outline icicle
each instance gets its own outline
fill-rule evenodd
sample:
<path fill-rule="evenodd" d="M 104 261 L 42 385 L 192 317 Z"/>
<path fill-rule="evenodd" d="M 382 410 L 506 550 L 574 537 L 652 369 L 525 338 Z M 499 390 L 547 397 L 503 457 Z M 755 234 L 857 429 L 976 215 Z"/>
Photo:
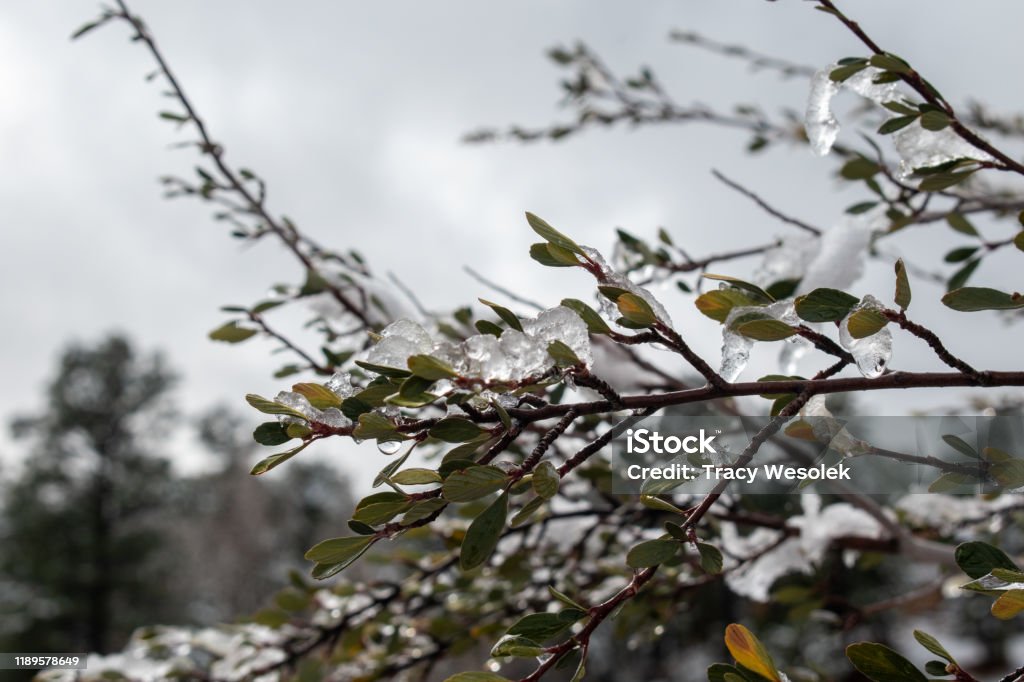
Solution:
<path fill-rule="evenodd" d="M 831 65 L 819 71 L 812 77 L 810 90 L 805 117 L 805 129 L 813 152 L 819 156 L 824 156 L 828 154 L 834 144 L 839 132 L 839 124 L 831 110 L 830 104 L 832 99 L 839 91 L 839 85 L 830 79 L 830 74 L 836 65 Z"/>

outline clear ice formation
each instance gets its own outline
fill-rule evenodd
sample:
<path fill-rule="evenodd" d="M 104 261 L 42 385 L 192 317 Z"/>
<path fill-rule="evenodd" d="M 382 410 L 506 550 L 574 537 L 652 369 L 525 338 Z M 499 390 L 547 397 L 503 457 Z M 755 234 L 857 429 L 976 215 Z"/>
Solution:
<path fill-rule="evenodd" d="M 405 319 L 396 321 L 383 330 L 381 340 L 367 353 L 367 363 L 390 367 L 406 368 L 408 357 L 418 354 L 430 355 L 447 364 L 463 376 L 487 382 L 517 382 L 542 375 L 555 364 L 548 352 L 548 346 L 555 341 L 561 341 L 571 348 L 585 365 L 592 365 L 593 359 L 587 327 L 578 314 L 562 305 L 541 312 L 535 319 L 522 319 L 523 331 L 505 329 L 500 338 L 489 334 L 475 335 L 458 344 L 445 340 L 434 341 L 426 330 L 417 323 Z"/>
<path fill-rule="evenodd" d="M 733 382 L 739 377 L 749 361 L 749 355 L 755 341 L 734 331 L 733 327 L 739 317 L 752 313 L 763 315 L 796 326 L 801 323 L 795 312 L 793 299 L 784 299 L 765 306 L 737 306 L 732 309 L 726 319 L 723 328 L 722 358 L 719 373 L 726 381 Z"/>
<path fill-rule="evenodd" d="M 852 354 L 862 375 L 867 378 L 876 378 L 882 375 L 891 359 L 892 351 L 892 337 L 887 325 L 878 332 L 865 338 L 856 339 L 848 332 L 848 323 L 851 315 L 859 309 L 871 309 L 880 310 L 885 308 L 874 296 L 866 295 L 862 300 L 842 321 L 839 326 L 840 345 Z"/>
<path fill-rule="evenodd" d="M 580 246 L 585 254 L 599 266 L 606 285 L 623 289 L 638 296 L 648 303 L 657 317 L 667 325 L 672 326 L 671 319 L 663 305 L 646 289 L 635 284 L 625 276 L 615 271 L 605 260 L 599 251 L 587 246 Z M 602 296 L 600 300 L 601 312 L 610 319 L 617 319 L 622 316 L 613 302 Z"/>
<path fill-rule="evenodd" d="M 836 141 L 840 127 L 831 107 L 831 101 L 841 89 L 846 89 L 879 105 L 901 99 L 900 82 L 877 84 L 872 80 L 884 71 L 869 66 L 839 84 L 831 80 L 830 74 L 839 64 L 831 64 L 812 76 L 805 117 L 805 129 L 813 152 L 821 157 L 827 155 Z M 968 158 L 983 161 L 992 161 L 990 155 L 967 142 L 949 127 L 936 131 L 926 130 L 917 121 L 891 135 L 900 160 L 899 172 L 904 178 L 917 169 L 937 165 L 960 158 Z M 893 113 L 890 118 L 902 115 Z"/>

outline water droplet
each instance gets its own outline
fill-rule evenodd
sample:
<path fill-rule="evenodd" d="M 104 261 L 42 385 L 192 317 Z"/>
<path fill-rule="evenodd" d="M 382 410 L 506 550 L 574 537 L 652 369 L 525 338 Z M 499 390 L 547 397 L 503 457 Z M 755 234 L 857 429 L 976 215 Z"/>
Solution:
<path fill-rule="evenodd" d="M 380 452 L 386 455 L 392 455 L 398 452 L 402 446 L 401 442 L 397 441 L 379 441 L 377 446 Z"/>

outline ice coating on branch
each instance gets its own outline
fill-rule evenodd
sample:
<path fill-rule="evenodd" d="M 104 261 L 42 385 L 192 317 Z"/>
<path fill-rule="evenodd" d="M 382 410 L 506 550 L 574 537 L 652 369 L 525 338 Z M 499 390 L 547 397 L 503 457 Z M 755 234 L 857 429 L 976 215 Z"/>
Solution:
<path fill-rule="evenodd" d="M 547 349 L 553 341 L 560 341 L 572 349 L 584 365 L 592 365 L 593 358 L 587 326 L 577 313 L 562 305 L 541 312 L 535 319 L 522 319 L 523 332 L 507 328 L 499 338 L 489 334 L 473 335 L 458 345 L 447 339 L 434 341 L 426 330 L 417 323 L 405 319 L 394 322 L 382 331 L 380 341 L 367 352 L 367 363 L 405 369 L 410 356 L 420 354 L 430 355 L 445 363 L 461 376 L 488 382 L 520 382 L 543 375 L 555 366 L 555 362 Z"/>
<path fill-rule="evenodd" d="M 805 116 L 805 129 L 813 152 L 821 157 L 828 154 L 834 144 L 839 132 L 839 124 L 831 110 L 831 100 L 839 92 L 839 85 L 830 79 L 830 72 L 836 67 L 833 65 L 815 73 L 811 80 L 811 84 Z"/>
<path fill-rule="evenodd" d="M 723 334 L 722 357 L 719 373 L 727 382 L 734 382 L 740 375 L 748 363 L 750 351 L 754 344 L 753 340 L 738 333 L 732 328 L 739 318 L 748 314 L 757 314 L 779 320 L 791 325 L 798 325 L 800 321 L 795 312 L 793 299 L 784 299 L 765 306 L 737 306 L 731 310 L 723 325 Z"/>
<path fill-rule="evenodd" d="M 430 336 L 422 326 L 408 319 L 400 319 L 387 326 L 381 333 L 382 339 L 369 350 L 366 361 L 374 365 L 406 369 L 408 358 L 413 355 L 429 353 L 433 350 L 433 342 Z"/>
<path fill-rule="evenodd" d="M 981 161 L 989 161 L 994 160 L 989 154 L 978 149 L 956 134 L 952 128 L 948 127 L 938 131 L 931 131 L 922 127 L 918 121 L 902 129 L 893 135 L 894 143 L 900 158 L 899 174 L 905 178 L 917 169 L 939 165 L 959 158 L 969 158 Z"/>
<path fill-rule="evenodd" d="M 892 355 L 892 338 L 891 333 L 887 326 L 870 336 L 864 338 L 856 339 L 849 333 L 848 324 L 851 315 L 859 309 L 870 309 L 881 310 L 885 307 L 877 299 L 870 295 L 866 295 L 862 300 L 842 321 L 839 326 L 839 335 L 841 345 L 852 354 L 862 375 L 868 378 L 876 378 L 882 375 Z"/>
<path fill-rule="evenodd" d="M 672 321 L 663 305 L 646 289 L 635 284 L 625 276 L 615 271 L 605 260 L 600 252 L 590 246 L 580 246 L 584 253 L 599 266 L 604 280 L 603 285 L 611 286 L 626 290 L 638 296 L 648 303 L 657 317 L 671 327 Z M 622 316 L 614 303 L 602 296 L 600 300 L 601 312 L 607 317 L 614 320 Z"/>

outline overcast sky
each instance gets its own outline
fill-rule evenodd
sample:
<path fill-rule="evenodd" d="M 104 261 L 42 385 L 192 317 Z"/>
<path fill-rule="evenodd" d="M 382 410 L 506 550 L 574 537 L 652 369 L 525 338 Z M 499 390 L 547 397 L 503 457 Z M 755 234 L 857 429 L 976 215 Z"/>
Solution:
<path fill-rule="evenodd" d="M 378 270 L 400 273 L 430 308 L 445 309 L 489 293 L 460 270 L 465 263 L 546 304 L 587 292 L 581 273 L 543 269 L 526 256 L 532 237 L 521 215 L 530 209 L 583 242 L 606 250 L 618 225 L 650 238 L 663 225 L 694 255 L 765 240 L 788 230 L 709 176 L 717 167 L 804 220 L 827 227 L 862 196 L 859 188 L 840 191 L 827 175 L 834 165 L 802 148 L 780 148 L 753 159 L 743 154 L 744 136 L 701 125 L 593 132 L 560 144 L 465 146 L 459 136 L 482 125 L 543 124 L 569 115 L 556 107 L 558 72 L 542 53 L 550 46 L 583 38 L 620 73 L 649 63 L 680 102 L 700 101 L 724 108 L 738 102 L 761 102 L 767 110 L 804 107 L 807 83 L 752 73 L 742 64 L 666 40 L 670 28 L 688 29 L 817 67 L 863 51 L 835 21 L 801 1 L 709 0 L 470 2 L 138 1 L 131 6 L 144 16 L 208 123 L 235 163 L 257 169 L 269 181 L 272 206 L 327 245 L 358 248 Z M 164 349 L 183 378 L 177 402 L 190 413 L 222 401 L 244 410 L 244 392 L 272 394 L 284 386 L 269 376 L 278 363 L 262 341 L 231 347 L 207 341 L 206 333 L 225 319 L 218 306 L 257 301 L 272 283 L 301 279 L 299 267 L 271 242 L 242 250 L 200 203 L 162 200 L 158 176 L 192 168 L 191 153 L 168 149 L 183 137 L 155 115 L 167 106 L 157 85 L 142 80 L 152 67 L 149 56 L 116 24 L 72 43 L 69 34 L 99 11 L 91 0 L 51 0 L 0 4 L 0 205 L 4 332 L 2 417 L 36 409 L 60 348 L 71 339 L 93 340 L 111 329 L 127 332 L 143 347 Z M 1004 111 L 1019 106 L 1020 5 L 1004 1 L 863 0 L 847 4 L 873 36 L 931 77 L 954 102 L 972 95 Z M 1012 361 L 1006 330 L 992 314 L 944 328 L 955 348 L 985 342 L 983 364 L 1000 369 Z M 693 312 L 690 299 L 664 292 L 679 327 L 705 356 L 718 360 L 719 327 Z M 960 242 L 947 228 L 937 236 L 912 234 L 892 247 L 932 258 Z M 935 366 L 914 339 L 897 338 L 894 366 L 911 369 Z M 915 316 L 940 327 L 939 291 L 922 285 L 915 292 Z M 889 296 L 889 265 L 873 265 L 859 290 Z M 897 395 L 876 396 L 868 403 L 879 412 L 904 412 L 909 404 Z M 986 265 L 979 283 L 1004 284 L 1009 266 L 1000 258 Z M 748 274 L 757 261 L 738 263 L 730 274 Z M 0 456 L 17 451 L 4 437 Z M 952 395 L 925 399 L 949 405 Z"/>

